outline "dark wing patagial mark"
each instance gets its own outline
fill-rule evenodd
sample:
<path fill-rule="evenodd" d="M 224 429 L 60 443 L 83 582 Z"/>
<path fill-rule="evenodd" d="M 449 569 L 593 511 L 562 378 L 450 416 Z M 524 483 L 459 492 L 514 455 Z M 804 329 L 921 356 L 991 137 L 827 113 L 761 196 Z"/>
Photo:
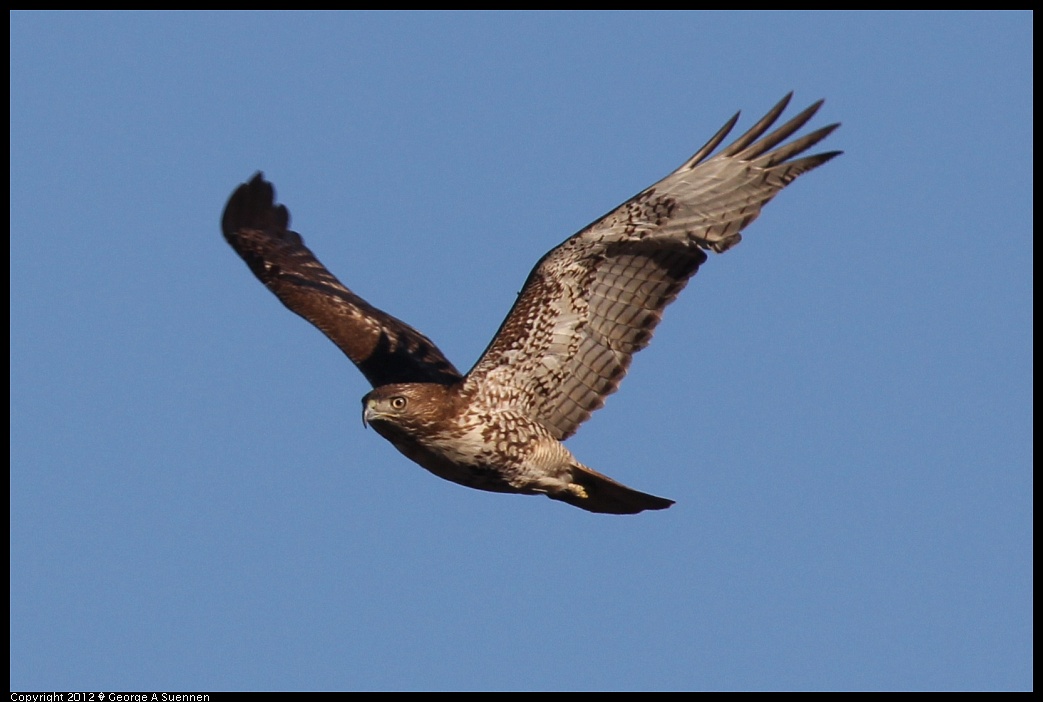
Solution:
<path fill-rule="evenodd" d="M 222 218 L 223 235 L 253 272 L 289 309 L 315 325 L 354 362 L 374 388 L 390 383 L 413 382 L 452 383 L 461 379 L 461 375 L 428 338 L 407 324 L 372 306 L 349 290 L 318 261 L 297 233 L 289 230 L 289 213 L 285 206 L 275 204 L 273 187 L 259 172 L 248 182 L 241 185 L 230 198 Z"/>
<path fill-rule="evenodd" d="M 558 440 L 570 436 L 617 388 L 635 353 L 648 344 L 665 307 L 674 299 L 706 259 L 705 249 L 720 253 L 740 242 L 740 232 L 759 215 L 761 208 L 795 178 L 840 154 L 834 151 L 793 159 L 829 135 L 839 124 L 829 125 L 775 148 L 805 124 L 821 106 L 821 100 L 765 136 L 790 101 L 789 94 L 732 145 L 710 157 L 738 120 L 738 113 L 680 168 L 601 218 L 546 254 L 531 272 L 515 304 L 487 349 L 468 375 L 464 385 L 465 392 L 515 398 L 516 408 L 547 427 Z"/>

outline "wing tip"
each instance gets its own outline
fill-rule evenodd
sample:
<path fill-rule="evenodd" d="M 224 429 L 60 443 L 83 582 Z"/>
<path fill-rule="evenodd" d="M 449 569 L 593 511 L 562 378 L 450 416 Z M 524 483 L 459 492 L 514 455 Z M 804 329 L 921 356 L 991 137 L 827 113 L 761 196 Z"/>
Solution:
<path fill-rule="evenodd" d="M 720 157 L 733 157 L 743 161 L 752 161 L 764 156 L 769 156 L 770 165 L 774 165 L 802 151 L 823 139 L 839 127 L 840 123 L 831 124 L 793 142 L 779 146 L 812 119 L 824 103 L 824 99 L 817 100 L 780 126 L 774 126 L 790 103 L 794 93 L 790 91 L 750 128 L 716 155 Z M 710 156 L 705 147 L 698 154 L 703 158 Z M 695 165 L 692 158 L 685 165 Z"/>
<path fill-rule="evenodd" d="M 275 187 L 265 179 L 263 171 L 258 170 L 249 180 L 241 184 L 230 197 L 222 215 L 221 226 L 226 239 L 232 237 L 236 232 L 246 229 L 252 229 L 268 231 L 284 231 L 288 229 L 290 220 L 288 208 L 275 202 Z"/>

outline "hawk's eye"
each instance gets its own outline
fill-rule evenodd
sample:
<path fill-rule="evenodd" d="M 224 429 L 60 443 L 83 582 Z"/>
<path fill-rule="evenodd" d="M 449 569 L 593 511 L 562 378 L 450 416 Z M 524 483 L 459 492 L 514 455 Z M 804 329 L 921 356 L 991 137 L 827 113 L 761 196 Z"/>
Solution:
<path fill-rule="evenodd" d="M 390 399 L 390 405 L 393 409 L 397 410 L 401 410 L 405 408 L 407 401 L 405 397 L 401 396 L 396 396 Z"/>

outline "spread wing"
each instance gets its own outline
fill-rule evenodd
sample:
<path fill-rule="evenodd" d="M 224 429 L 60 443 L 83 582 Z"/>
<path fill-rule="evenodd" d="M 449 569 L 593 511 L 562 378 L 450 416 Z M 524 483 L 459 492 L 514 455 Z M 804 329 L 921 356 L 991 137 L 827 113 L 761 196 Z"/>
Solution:
<path fill-rule="evenodd" d="M 465 380 L 465 391 L 486 395 L 490 401 L 507 401 L 544 425 L 560 440 L 569 436 L 616 390 L 635 353 L 648 344 L 664 310 L 706 259 L 705 249 L 720 253 L 740 242 L 740 232 L 759 215 L 761 208 L 794 179 L 840 154 L 836 151 L 796 158 L 840 126 L 835 123 L 783 144 L 817 112 L 821 100 L 766 135 L 790 101 L 791 93 L 734 143 L 710 157 L 738 120 L 738 113 L 677 170 L 545 254 L 531 272 L 519 296 L 494 339 Z"/>
<path fill-rule="evenodd" d="M 239 186 L 229 200 L 222 217 L 222 229 L 226 239 L 254 273 L 289 309 L 315 325 L 354 362 L 374 387 L 398 382 L 428 382 L 447 384 L 460 380 L 462 376 L 427 337 L 398 319 L 372 306 L 349 290 L 318 261 L 297 233 L 289 230 L 289 213 L 285 206 L 275 204 L 273 187 L 259 171 L 250 181 Z"/>

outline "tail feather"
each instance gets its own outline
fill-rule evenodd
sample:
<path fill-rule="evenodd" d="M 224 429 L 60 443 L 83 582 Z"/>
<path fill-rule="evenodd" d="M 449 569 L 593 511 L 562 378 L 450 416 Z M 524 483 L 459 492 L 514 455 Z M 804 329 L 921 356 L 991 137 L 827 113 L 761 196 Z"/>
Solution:
<path fill-rule="evenodd" d="M 584 466 L 575 466 L 573 470 L 572 482 L 575 489 L 548 495 L 553 498 L 591 512 L 613 514 L 634 514 L 647 510 L 658 510 L 667 508 L 675 503 L 671 500 L 634 490 L 610 478 Z"/>

